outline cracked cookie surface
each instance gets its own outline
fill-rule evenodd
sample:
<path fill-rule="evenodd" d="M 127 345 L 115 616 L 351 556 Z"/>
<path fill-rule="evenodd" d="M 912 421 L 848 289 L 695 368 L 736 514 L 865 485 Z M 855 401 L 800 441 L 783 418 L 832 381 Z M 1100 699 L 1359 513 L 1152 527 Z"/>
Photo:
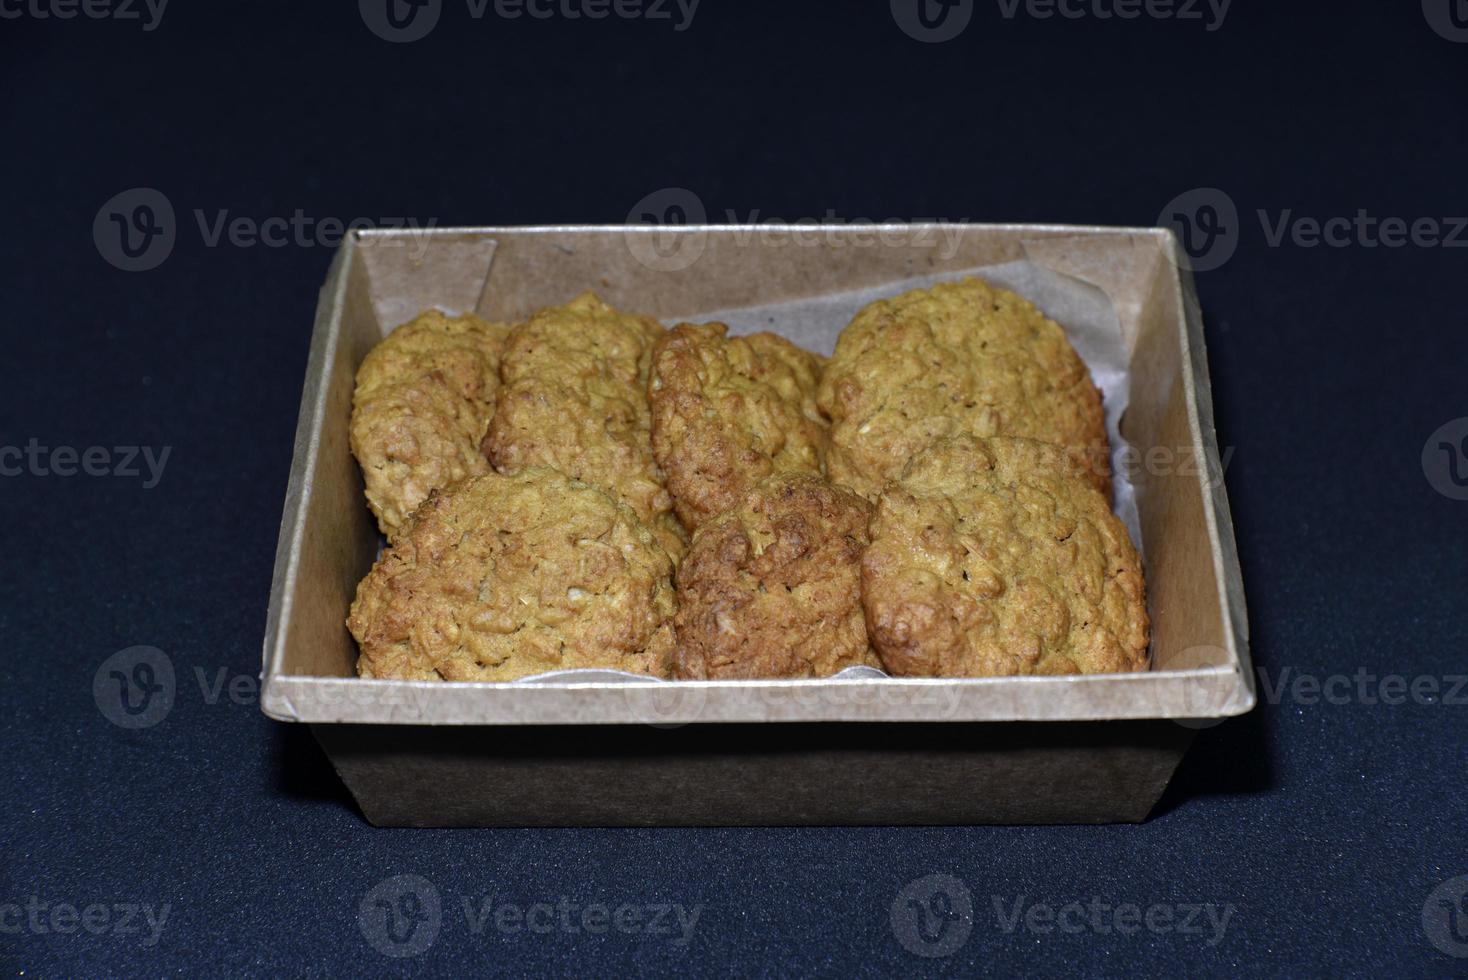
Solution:
<path fill-rule="evenodd" d="M 563 306 L 544 309 L 511 331 L 501 362 L 501 386 L 482 450 L 498 470 L 512 473 L 532 464 L 549 466 L 598 487 L 630 506 L 676 562 L 686 548 L 685 534 L 672 513 L 672 501 L 652 452 L 647 382 L 653 347 L 666 331 L 652 318 L 618 312 L 589 291 Z"/>
<path fill-rule="evenodd" d="M 390 539 L 431 492 L 490 469 L 478 446 L 487 428 L 499 385 L 499 359 L 508 328 L 470 315 L 454 317 L 432 309 L 399 327 L 369 352 L 357 373 L 350 430 L 350 446 L 362 469 L 367 500 L 382 532 Z"/>
<path fill-rule="evenodd" d="M 869 631 L 887 672 L 896 675 L 944 677 L 1146 671 L 1149 629 L 1141 564 L 1126 529 L 1077 464 L 1062 448 L 1026 439 L 959 437 L 938 443 L 914 457 L 899 480 L 882 493 L 871 523 L 871 543 L 862 560 L 861 586 Z"/>
<path fill-rule="evenodd" d="M 877 666 L 868 642 L 860 597 L 860 557 L 866 544 L 870 503 L 813 475 L 785 473 L 772 476 L 749 491 L 740 505 L 700 527 L 677 577 L 679 609 L 675 618 L 677 642 L 674 677 L 690 679 L 737 679 L 823 677 L 856 665 Z"/>
<path fill-rule="evenodd" d="M 863 308 L 843 331 L 822 378 L 818 403 L 832 421 L 828 469 L 829 478 L 875 501 L 886 482 L 897 478 L 911 458 L 941 439 L 962 435 L 1027 437 L 1067 447 L 1083 463 L 1094 486 L 1110 496 L 1109 451 L 1099 391 L 1062 329 L 1023 297 L 972 277 L 880 300 Z"/>
<path fill-rule="evenodd" d="M 551 670 L 583 668 L 615 669 L 666 677 L 671 667 L 674 593 L 671 560 L 629 508 L 594 487 L 543 467 L 529 467 L 512 477 L 490 472 L 433 495 L 416 513 L 360 585 L 347 624 L 361 648 L 357 672 L 363 677 L 463 681 L 506 681 Z"/>
<path fill-rule="evenodd" d="M 814 401 L 822 359 L 777 335 L 765 333 L 729 338 L 725 324 L 684 324 L 673 327 L 654 347 L 649 394 L 652 413 L 652 442 L 655 458 L 665 474 L 678 518 L 690 531 L 738 504 L 752 487 L 776 472 L 822 473 L 827 426 Z"/>

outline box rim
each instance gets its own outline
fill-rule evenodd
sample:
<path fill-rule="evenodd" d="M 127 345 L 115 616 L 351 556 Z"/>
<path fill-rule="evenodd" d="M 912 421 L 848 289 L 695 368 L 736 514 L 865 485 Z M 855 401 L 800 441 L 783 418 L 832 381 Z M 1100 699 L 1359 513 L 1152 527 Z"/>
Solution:
<path fill-rule="evenodd" d="M 275 678 L 262 698 L 263 711 L 274 719 L 286 722 L 445 725 L 449 726 L 640 724 L 667 727 L 706 723 L 827 722 L 893 723 L 996 722 L 1058 722 L 1187 719 L 1214 721 L 1247 713 L 1254 700 L 1235 697 L 1239 679 L 1237 668 L 1226 666 L 1176 671 L 1067 677 L 893 678 L 855 680 L 690 681 L 566 682 L 553 684 L 467 683 L 283 676 Z M 1144 685 L 1154 693 L 1145 709 L 1117 710 L 1100 697 L 1106 687 L 1122 683 Z M 1063 688 L 1071 696 L 1039 699 L 1040 709 L 1018 710 L 1002 703 L 1015 686 Z M 1208 705 L 1197 705 L 1199 685 L 1212 680 Z M 582 692 L 608 693 L 592 705 L 575 699 Z M 883 703 L 883 717 L 872 717 L 866 709 L 874 702 Z M 713 691 L 724 692 L 719 700 L 709 700 Z M 578 713 L 574 721 L 565 720 L 567 711 Z"/>
<path fill-rule="evenodd" d="M 1057 235 L 1137 235 L 1177 241 L 1173 229 L 1156 226 L 1118 226 L 1056 223 L 983 222 L 925 220 L 906 222 L 899 221 L 835 223 L 831 222 L 803 223 L 780 221 L 748 223 L 709 223 L 678 225 L 643 224 L 547 224 L 438 226 L 419 228 L 355 228 L 343 239 L 363 242 L 374 239 L 501 234 L 590 233 L 686 234 L 695 232 L 720 233 L 750 229 L 787 229 L 808 232 L 827 232 L 948 227 L 997 231 L 1031 232 Z"/>

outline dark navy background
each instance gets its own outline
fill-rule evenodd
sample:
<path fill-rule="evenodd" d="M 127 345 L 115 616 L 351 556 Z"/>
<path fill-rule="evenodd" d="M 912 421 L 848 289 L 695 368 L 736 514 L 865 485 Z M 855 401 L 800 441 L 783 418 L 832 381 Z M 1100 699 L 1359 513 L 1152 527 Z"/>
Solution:
<path fill-rule="evenodd" d="M 1005 18 L 995 0 L 978 0 L 966 32 L 941 45 L 910 40 L 883 3 L 703 0 L 687 31 L 666 20 L 474 19 L 454 0 L 426 40 L 395 46 L 371 34 L 353 3 L 173 2 L 153 32 L 131 20 L 0 19 L 0 446 L 172 446 L 162 480 L 26 474 L 1 478 L 0 903 L 170 905 L 157 945 L 138 935 L 0 932 L 0 967 L 9 975 L 816 973 L 1350 974 L 1465 975 L 1468 961 L 1437 950 L 1422 925 L 1430 891 L 1468 870 L 1467 705 L 1262 702 L 1255 714 L 1202 732 L 1160 809 L 1146 825 L 1089 828 L 377 831 L 360 818 L 308 733 L 264 719 L 250 690 L 209 700 L 197 680 L 257 676 L 268 591 L 316 294 L 332 255 L 328 247 L 206 247 L 193 211 L 249 218 L 410 216 L 443 225 L 622 221 L 645 195 L 675 185 L 696 191 L 713 220 L 900 217 L 1148 225 L 1180 193 L 1218 187 L 1239 209 L 1234 258 L 1200 277 L 1221 444 L 1235 448 L 1227 476 L 1250 606 L 1253 658 L 1269 679 L 1356 673 L 1444 678 L 1465 667 L 1468 504 L 1435 492 L 1420 458 L 1433 430 L 1468 413 L 1468 249 L 1270 246 L 1257 215 L 1441 218 L 1468 213 L 1468 45 L 1438 35 L 1417 3 L 1235 1 L 1218 31 L 1199 21 Z M 458 904 L 461 895 L 512 902 L 703 905 L 690 945 L 630 935 L 470 933 Z M 1002 900 L 1233 904 L 1222 942 L 1199 936 L 1003 933 L 992 908 Z M 956 876 L 972 894 L 977 918 L 970 939 L 948 959 L 920 960 L 896 941 L 888 909 L 906 883 L 936 872 Z M 107 721 L 92 698 L 92 678 L 107 656 L 138 644 L 165 650 L 178 673 L 178 702 L 159 725 L 129 732 Z M 93 241 L 93 218 L 110 197 L 136 186 L 159 189 L 177 210 L 177 247 L 156 270 L 129 273 L 105 263 Z M 381 957 L 357 926 L 358 903 L 381 879 L 421 874 L 443 894 L 443 930 L 421 957 Z"/>

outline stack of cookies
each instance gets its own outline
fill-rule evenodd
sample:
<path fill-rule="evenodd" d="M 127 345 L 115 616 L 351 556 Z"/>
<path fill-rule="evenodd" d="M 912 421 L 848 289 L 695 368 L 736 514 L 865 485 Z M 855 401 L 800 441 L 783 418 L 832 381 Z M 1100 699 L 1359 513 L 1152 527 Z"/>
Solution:
<path fill-rule="evenodd" d="M 431 311 L 396 330 L 367 356 L 358 374 L 350 437 L 387 549 L 360 585 L 347 624 L 362 649 L 358 671 L 363 677 L 500 682 L 560 669 L 602 667 L 674 679 L 817 678 L 865 664 L 898 676 L 948 677 L 1145 671 L 1149 628 L 1140 560 L 1110 504 L 1109 452 L 1099 393 L 1061 328 L 1022 297 L 971 278 L 878 301 L 857 313 L 828 361 L 770 333 L 730 338 L 723 324 L 662 324 L 614 309 L 589 293 L 511 327 Z"/>

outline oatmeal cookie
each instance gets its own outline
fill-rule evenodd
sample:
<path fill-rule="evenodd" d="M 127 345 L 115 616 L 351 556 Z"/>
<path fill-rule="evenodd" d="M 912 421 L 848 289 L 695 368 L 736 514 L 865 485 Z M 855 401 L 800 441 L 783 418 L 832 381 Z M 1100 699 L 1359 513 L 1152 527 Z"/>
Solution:
<path fill-rule="evenodd" d="M 675 618 L 677 641 L 674 677 L 692 679 L 800 678 L 828 676 L 853 665 L 878 665 L 869 647 L 860 599 L 859 568 L 871 507 L 865 500 L 812 475 L 781 473 L 752 488 L 740 505 L 700 527 L 677 577 L 679 610 Z"/>
<path fill-rule="evenodd" d="M 430 492 L 489 470 L 478 447 L 492 413 L 497 389 L 500 353 L 508 328 L 469 315 L 454 317 L 432 309 L 396 329 L 367 355 L 357 373 L 350 430 L 351 449 L 362 469 L 367 500 L 383 532 L 390 540 Z"/>
<path fill-rule="evenodd" d="M 939 442 L 912 459 L 901 478 L 883 491 L 871 524 L 871 543 L 862 560 L 862 592 L 868 628 L 886 670 L 896 676 L 960 676 L 1097 673 L 1147 670 L 1149 625 L 1140 560 L 1121 521 L 1063 448 L 1031 440 L 964 437 Z"/>
<path fill-rule="evenodd" d="M 1023 297 L 971 277 L 878 301 L 864 308 L 843 331 L 821 381 L 819 405 L 832 421 L 828 468 L 831 479 L 875 500 L 886 482 L 897 478 L 911 457 L 941 439 L 958 435 L 1027 437 L 1067 447 L 1084 463 L 1095 486 L 1110 495 L 1109 452 L 1100 395 L 1062 329 Z"/>
<path fill-rule="evenodd" d="M 595 488 L 545 467 L 530 467 L 511 477 L 490 472 L 434 494 L 422 505 L 360 585 L 347 624 L 362 649 L 357 671 L 363 677 L 465 681 L 505 681 L 556 669 L 605 667 L 666 677 L 671 665 L 674 593 L 671 561 L 631 510 Z"/>
<path fill-rule="evenodd" d="M 481 449 L 497 469 L 510 474 L 530 465 L 549 466 L 599 487 L 630 506 L 676 562 L 687 548 L 683 532 L 672 512 L 672 501 L 652 453 L 647 382 L 653 346 L 666 331 L 655 319 L 618 312 L 589 292 L 563 306 L 542 310 L 510 333 L 501 363 L 501 381 L 494 415 Z"/>
<path fill-rule="evenodd" d="M 753 486 L 777 471 L 822 474 L 826 426 L 814 402 L 822 359 L 771 333 L 727 338 L 725 324 L 684 324 L 674 327 L 655 345 L 649 390 L 652 414 L 652 444 L 655 457 L 664 472 L 677 515 L 690 531 L 738 504 Z"/>

